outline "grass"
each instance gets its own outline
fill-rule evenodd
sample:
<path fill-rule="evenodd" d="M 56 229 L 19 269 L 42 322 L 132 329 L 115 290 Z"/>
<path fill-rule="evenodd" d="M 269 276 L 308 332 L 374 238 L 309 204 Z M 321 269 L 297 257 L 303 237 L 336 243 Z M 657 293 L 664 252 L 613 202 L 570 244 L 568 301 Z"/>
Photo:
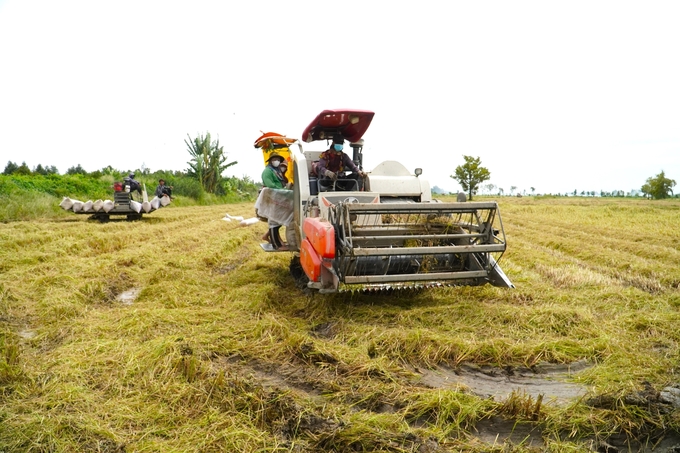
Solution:
<path fill-rule="evenodd" d="M 252 203 L 211 206 L 172 206 L 145 216 L 141 222 L 96 223 L 68 212 L 0 224 L 0 451 L 41 452 L 299 452 L 534 451 L 528 444 L 491 447 L 474 438 L 476 424 L 495 416 L 541 427 L 546 451 L 587 451 L 593 443 L 623 431 L 630 439 L 653 439 L 680 431 L 680 415 L 652 397 L 667 385 L 678 385 L 680 329 L 678 202 L 610 199 L 542 199 L 526 197 L 499 200 L 509 247 L 500 264 L 517 287 L 511 290 L 486 287 L 445 288 L 393 295 L 338 294 L 324 297 L 300 291 L 288 273 L 289 254 L 265 254 L 258 245 L 265 224 L 247 227 L 221 220 L 225 213 L 254 217 Z M 508 369 L 545 363 L 567 364 L 586 359 L 592 366 L 574 375 L 572 381 L 586 387 L 587 395 L 564 406 L 517 393 L 498 401 L 465 389 L 428 387 L 419 380 L 419 369 L 466 364 Z M 136 298 L 120 299 L 129 290 Z"/>

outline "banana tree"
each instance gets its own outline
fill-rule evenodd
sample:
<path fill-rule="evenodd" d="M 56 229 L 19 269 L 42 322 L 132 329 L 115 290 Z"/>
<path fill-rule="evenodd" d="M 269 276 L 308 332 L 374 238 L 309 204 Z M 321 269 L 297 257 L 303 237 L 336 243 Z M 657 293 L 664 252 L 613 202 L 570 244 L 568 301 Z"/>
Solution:
<path fill-rule="evenodd" d="M 237 164 L 237 161 L 226 163 L 227 157 L 222 147 L 219 143 L 219 139 L 212 142 L 210 132 L 204 136 L 200 135 L 193 139 L 187 134 L 188 138 L 185 142 L 192 158 L 188 163 L 190 168 L 187 172 L 188 175 L 197 179 L 205 191 L 209 193 L 216 193 L 217 188 L 222 180 L 222 174 L 225 170 L 233 165 Z"/>

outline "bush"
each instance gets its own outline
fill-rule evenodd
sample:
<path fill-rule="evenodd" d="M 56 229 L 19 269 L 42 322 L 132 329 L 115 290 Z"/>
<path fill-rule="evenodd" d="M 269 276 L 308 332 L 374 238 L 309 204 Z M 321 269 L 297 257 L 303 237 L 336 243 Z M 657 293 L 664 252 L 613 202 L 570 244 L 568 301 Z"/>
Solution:
<path fill-rule="evenodd" d="M 58 199 L 45 193 L 35 192 L 22 192 L 19 196 L 16 191 L 14 195 L 0 194 L 0 222 L 5 222 L 21 220 L 29 220 L 44 217 L 51 217 L 60 214 L 61 209 L 58 204 Z"/>
<path fill-rule="evenodd" d="M 83 201 L 101 199 L 113 199 L 113 182 L 122 182 L 129 172 L 107 171 L 97 171 L 87 175 L 79 174 L 60 175 L 56 174 L 10 175 L 0 175 L 0 222 L 35 218 L 46 217 L 65 214 L 58 206 L 64 196 Z M 217 194 L 206 194 L 198 181 L 181 172 L 158 171 L 152 174 L 143 175 L 137 179 L 145 185 L 150 198 L 154 196 L 155 189 L 160 178 L 165 179 L 167 184 L 173 186 L 173 197 L 179 205 L 208 205 L 255 200 L 259 187 L 247 177 L 241 179 L 233 177 L 223 179 Z"/>
<path fill-rule="evenodd" d="M 39 192 L 48 194 L 57 197 L 62 197 L 67 196 L 76 198 L 91 199 L 110 197 L 110 184 L 81 175 L 77 174 L 75 175 L 66 175 L 62 176 L 58 175 L 22 175 L 0 176 L 0 194 L 13 194 L 25 192 Z"/>

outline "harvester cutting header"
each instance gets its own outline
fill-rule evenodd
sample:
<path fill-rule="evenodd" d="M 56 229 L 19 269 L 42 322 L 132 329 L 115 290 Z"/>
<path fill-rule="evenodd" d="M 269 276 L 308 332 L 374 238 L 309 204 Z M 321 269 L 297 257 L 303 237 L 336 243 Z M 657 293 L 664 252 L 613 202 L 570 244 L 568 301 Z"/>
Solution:
<path fill-rule="evenodd" d="M 472 285 L 490 284 L 501 287 L 514 287 L 499 267 L 498 261 L 506 249 L 506 241 L 497 202 L 441 202 L 432 199 L 430 185 L 419 168 L 412 172 L 396 161 L 384 161 L 368 172 L 363 169 L 363 136 L 373 119 L 374 111 L 344 110 L 323 110 L 303 131 L 302 140 L 307 143 L 325 141 L 330 148 L 325 151 L 303 150 L 299 141 L 274 133 L 255 142 L 255 146 L 270 154 L 277 146 L 284 149 L 292 167 L 291 178 L 294 182 L 292 192 L 266 188 L 262 190 L 256 206 L 259 216 L 274 218 L 286 227 L 287 249 L 295 253 L 290 269 L 294 274 L 301 268 L 308 280 L 307 286 L 325 293 L 336 292 L 344 287 L 356 285 L 363 289 L 411 286 Z M 346 141 L 352 150 L 351 157 L 343 152 Z M 262 244 L 266 251 L 277 251 L 269 244 Z"/>

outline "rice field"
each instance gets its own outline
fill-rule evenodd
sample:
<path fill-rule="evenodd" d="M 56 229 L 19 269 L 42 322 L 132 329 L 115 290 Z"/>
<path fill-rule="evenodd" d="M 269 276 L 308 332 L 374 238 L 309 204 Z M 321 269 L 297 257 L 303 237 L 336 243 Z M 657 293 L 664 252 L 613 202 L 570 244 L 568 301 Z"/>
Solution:
<path fill-rule="evenodd" d="M 680 202 L 629 199 L 504 197 L 498 200 L 509 247 L 499 263 L 517 288 L 451 287 L 380 294 L 345 293 L 323 296 L 299 288 L 289 273 L 290 253 L 266 254 L 259 246 L 265 223 L 245 227 L 223 220 L 225 215 L 253 217 L 253 203 L 162 208 L 135 222 L 115 221 L 100 223 L 65 211 L 44 219 L 0 223 L 0 452 L 486 452 L 671 451 L 680 441 Z"/>

